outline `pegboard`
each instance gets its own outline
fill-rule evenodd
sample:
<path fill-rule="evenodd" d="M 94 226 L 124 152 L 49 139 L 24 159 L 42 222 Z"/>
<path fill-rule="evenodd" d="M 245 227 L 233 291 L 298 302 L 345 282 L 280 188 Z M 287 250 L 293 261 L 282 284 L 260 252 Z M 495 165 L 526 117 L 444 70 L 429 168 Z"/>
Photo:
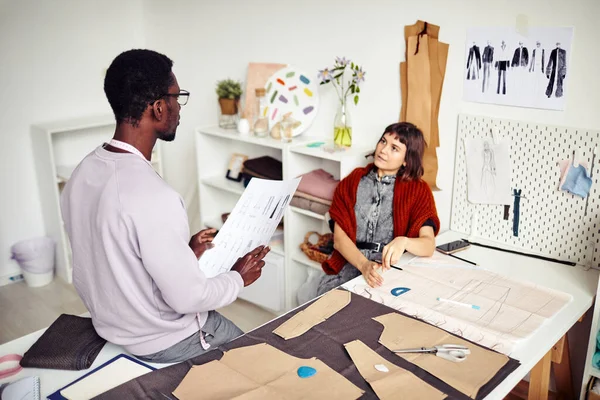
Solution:
<path fill-rule="evenodd" d="M 560 175 L 558 160 L 572 159 L 574 149 L 579 148 L 580 160 L 591 165 L 593 148 L 599 145 L 600 131 L 552 126 L 529 122 L 461 114 L 459 116 L 452 204 L 451 229 L 466 234 L 471 234 L 472 216 L 476 213 L 476 236 L 502 243 L 528 251 L 594 268 L 600 270 L 600 223 L 599 218 L 600 192 L 597 179 L 600 154 L 596 154 L 592 183 L 586 217 L 584 215 L 586 199 L 558 190 Z M 504 220 L 504 205 L 472 204 L 467 199 L 467 179 L 466 158 L 464 138 L 492 138 L 492 126 L 502 139 L 510 139 L 511 189 L 522 189 L 520 209 L 518 238 L 512 235 L 514 202 L 510 204 L 509 220 Z"/>

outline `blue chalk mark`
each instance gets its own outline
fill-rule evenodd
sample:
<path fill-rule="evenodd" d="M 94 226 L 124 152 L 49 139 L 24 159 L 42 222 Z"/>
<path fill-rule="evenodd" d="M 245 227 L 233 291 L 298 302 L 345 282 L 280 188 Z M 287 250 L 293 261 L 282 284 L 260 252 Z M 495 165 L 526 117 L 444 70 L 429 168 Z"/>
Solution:
<path fill-rule="evenodd" d="M 314 368 L 306 366 L 302 366 L 298 368 L 297 373 L 300 378 L 308 378 L 316 374 L 317 370 Z"/>
<path fill-rule="evenodd" d="M 391 290 L 391 294 L 395 296 L 398 296 L 407 292 L 412 289 L 404 287 L 398 287 Z"/>
<path fill-rule="evenodd" d="M 303 81 L 303 83 L 308 85 L 310 82 L 310 80 L 303 75 L 299 75 L 301 76 L 299 78 L 302 83 Z"/>

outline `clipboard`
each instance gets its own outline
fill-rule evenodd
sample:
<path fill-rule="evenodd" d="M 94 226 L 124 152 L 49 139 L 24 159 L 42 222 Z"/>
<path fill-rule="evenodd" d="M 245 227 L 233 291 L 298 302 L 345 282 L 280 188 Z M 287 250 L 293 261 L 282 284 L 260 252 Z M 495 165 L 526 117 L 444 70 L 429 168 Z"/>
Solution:
<path fill-rule="evenodd" d="M 102 369 L 108 366 L 121 359 L 125 359 L 140 365 L 146 368 L 151 372 L 157 369 L 125 354 L 119 354 L 110 360 L 65 386 L 59 389 L 55 392 L 47 396 L 47 400 L 68 400 L 61 393 L 61 392 L 88 377 L 96 373 Z M 105 392 L 113 388 L 107 386 Z"/>

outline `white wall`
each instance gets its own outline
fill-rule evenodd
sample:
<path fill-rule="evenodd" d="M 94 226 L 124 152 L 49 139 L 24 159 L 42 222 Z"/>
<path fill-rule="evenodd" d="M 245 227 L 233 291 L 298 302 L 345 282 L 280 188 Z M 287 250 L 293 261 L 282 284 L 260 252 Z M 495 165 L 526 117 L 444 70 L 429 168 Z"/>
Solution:
<path fill-rule="evenodd" d="M 193 184 L 195 180 L 193 142 L 194 126 L 216 124 L 217 103 L 213 88 L 217 80 L 228 77 L 244 80 L 248 62 L 277 62 L 293 64 L 307 71 L 315 71 L 333 63 L 334 56 L 345 56 L 362 65 L 367 72 L 359 106 L 352 110 L 355 142 L 374 144 L 384 127 L 398 119 L 400 103 L 398 63 L 404 59 L 403 27 L 421 18 L 441 26 L 440 40 L 451 44 L 439 116 L 441 147 L 438 151 L 440 168 L 437 182 L 442 191 L 434 193 L 443 227 L 449 227 L 457 117 L 462 112 L 589 128 L 600 128 L 600 80 L 593 78 L 600 63 L 597 40 L 596 16 L 600 15 L 600 0 L 581 0 L 566 2 L 554 0 L 504 1 L 447 0 L 399 1 L 376 0 L 368 2 L 336 0 L 323 1 L 309 0 L 298 2 L 272 0 L 256 1 L 232 0 L 216 2 L 178 1 L 167 9 L 162 1 L 146 0 L 145 6 L 146 45 L 166 54 L 175 61 L 174 69 L 181 87 L 191 91 L 192 95 L 183 112 L 177 140 L 165 147 L 167 178 L 185 196 L 193 222 L 197 220 L 197 207 Z M 526 16 L 529 26 L 575 26 L 575 34 L 568 79 L 567 111 L 557 112 L 469 103 L 461 101 L 466 28 L 472 26 L 515 26 L 518 15 Z M 336 104 L 333 88 L 321 87 L 321 107 L 312 129 L 311 135 L 330 135 Z"/>
<path fill-rule="evenodd" d="M 30 125 L 38 123 L 96 114 L 110 113 L 110 108 L 104 97 L 102 81 L 104 70 L 119 52 L 132 47 L 143 47 L 142 0 L 130 1 L 105 0 L 96 1 L 62 0 L 58 1 L 8 0 L 0 3 L 0 114 L 0 194 L 0 276 L 18 271 L 18 265 L 10 259 L 10 246 L 17 241 L 45 234 L 38 196 L 30 136 Z"/>
<path fill-rule="evenodd" d="M 308 0 L 300 2 L 268 0 L 176 1 L 58 0 L 52 1 L 0 0 L 0 53 L 2 60 L 0 78 L 0 139 L 0 185 L 0 276 L 16 270 L 16 264 L 8 259 L 10 245 L 18 240 L 44 234 L 30 144 L 29 126 L 36 123 L 110 111 L 102 90 L 103 71 L 120 51 L 143 46 L 164 52 L 175 61 L 174 70 L 182 87 L 193 92 L 190 101 L 183 110 L 177 140 L 164 146 L 165 177 L 185 198 L 193 227 L 197 227 L 197 205 L 193 131 L 196 126 L 216 124 L 217 106 L 214 83 L 225 76 L 244 80 L 248 61 L 290 63 L 311 72 L 331 64 L 335 56 L 346 56 L 363 65 L 367 73 L 359 107 L 352 110 L 356 143 L 373 143 L 386 125 L 398 119 L 400 102 L 398 65 L 404 54 L 403 26 L 421 19 L 441 25 L 440 40 L 451 44 L 440 112 L 439 185 L 443 190 L 435 195 L 443 226 L 449 225 L 457 114 L 465 112 L 595 129 L 600 128 L 600 80 L 594 78 L 600 61 L 595 23 L 600 11 L 600 0 L 577 0 L 569 2 L 554 0 L 505 1 L 447 0 L 375 0 L 368 2 L 333 0 L 326 1 Z M 465 33 L 468 26 L 514 26 L 518 15 L 526 15 L 530 26 L 575 26 L 575 34 L 568 78 L 569 95 L 565 112 L 556 112 L 467 103 L 461 100 Z M 330 135 L 336 101 L 331 87 L 322 87 L 321 107 L 311 133 Z"/>

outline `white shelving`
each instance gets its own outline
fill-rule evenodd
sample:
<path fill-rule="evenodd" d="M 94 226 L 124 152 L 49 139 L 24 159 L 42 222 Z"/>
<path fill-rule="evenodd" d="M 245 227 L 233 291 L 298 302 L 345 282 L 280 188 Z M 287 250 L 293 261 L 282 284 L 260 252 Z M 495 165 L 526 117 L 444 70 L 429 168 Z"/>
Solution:
<path fill-rule="evenodd" d="M 594 354 L 595 354 L 597 345 L 597 336 L 600 325 L 600 278 L 596 294 L 594 306 L 592 308 L 594 314 L 592 320 L 588 345 L 586 361 L 585 362 L 583 377 L 581 388 L 580 398 L 582 399 L 586 398 L 586 390 L 589 380 L 593 377 L 600 379 L 600 370 L 594 366 L 592 362 Z"/>
<path fill-rule="evenodd" d="M 46 235 L 56 240 L 56 275 L 70 283 L 72 279 L 71 253 L 60 210 L 60 192 L 64 184 L 70 177 L 77 164 L 88 154 L 101 144 L 110 140 L 114 133 L 115 121 L 113 115 L 101 115 L 33 125 L 31 129 L 31 134 L 40 199 L 45 226 Z M 162 175 L 162 168 L 160 148 L 158 142 L 153 152 L 152 163 L 157 172 Z"/>
<path fill-rule="evenodd" d="M 232 130 L 226 130 L 214 127 L 196 129 L 196 147 L 197 153 L 201 224 L 207 226 L 216 226 L 221 214 L 231 211 L 244 189 L 243 184 L 225 179 L 229 159 L 233 153 L 240 153 L 252 158 L 267 155 L 282 161 L 283 179 L 290 179 L 319 168 L 326 170 L 337 179 L 344 177 L 355 168 L 366 164 L 365 155 L 370 153 L 372 149 L 356 147 L 343 151 L 331 153 L 324 150 L 324 147 L 311 147 L 307 145 L 323 140 L 322 138 L 301 136 L 293 139 L 292 143 L 286 143 L 270 138 L 257 138 L 251 135 L 241 135 Z M 264 288 L 269 295 L 265 297 L 264 290 L 245 290 L 244 299 L 276 312 L 289 310 L 297 305 L 296 296 L 297 290 L 307 279 L 309 268 L 321 269 L 320 264 L 310 260 L 299 248 L 307 232 L 314 231 L 321 233 L 330 232 L 325 216 L 296 207 L 288 207 L 284 216 L 284 234 L 283 246 L 272 246 L 272 254 L 283 256 L 283 277 L 281 281 L 280 270 L 273 267 L 263 270 L 262 280 L 283 285 L 283 287 Z M 273 304 L 281 304 L 281 309 L 274 309 Z M 273 296 L 282 296 L 277 300 Z"/>
<path fill-rule="evenodd" d="M 298 207 L 290 206 L 290 209 L 294 212 L 300 214 L 305 215 L 318 220 L 325 221 L 325 215 L 320 214 L 304 209 Z"/>

